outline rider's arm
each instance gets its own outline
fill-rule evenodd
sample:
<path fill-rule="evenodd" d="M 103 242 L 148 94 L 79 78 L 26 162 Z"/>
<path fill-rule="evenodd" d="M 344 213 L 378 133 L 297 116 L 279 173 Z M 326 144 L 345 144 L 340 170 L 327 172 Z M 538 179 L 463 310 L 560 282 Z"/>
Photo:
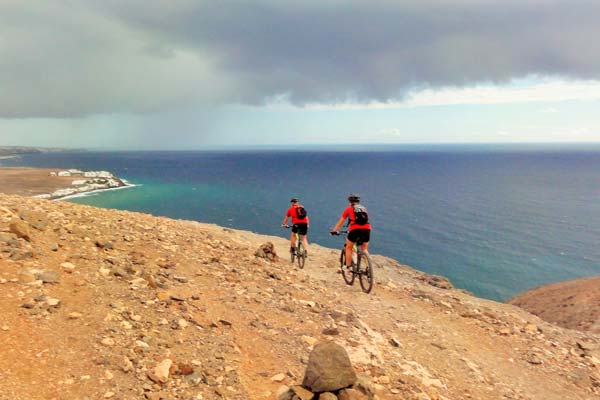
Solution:
<path fill-rule="evenodd" d="M 282 223 L 282 226 L 286 225 L 288 220 L 290 216 L 289 213 L 289 209 L 286 213 L 286 214 Z"/>
<path fill-rule="evenodd" d="M 335 226 L 332 230 L 332 232 L 337 232 L 344 223 L 344 222 L 346 218 L 343 215 L 339 220 Z"/>

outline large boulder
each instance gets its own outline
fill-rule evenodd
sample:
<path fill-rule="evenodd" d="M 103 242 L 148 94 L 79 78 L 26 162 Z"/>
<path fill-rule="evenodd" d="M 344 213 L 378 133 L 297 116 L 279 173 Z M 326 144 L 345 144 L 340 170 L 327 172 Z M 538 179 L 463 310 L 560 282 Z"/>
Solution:
<path fill-rule="evenodd" d="M 279 259 L 275 250 L 275 246 L 271 242 L 267 242 L 263 244 L 256 250 L 255 255 L 257 257 L 266 259 L 270 261 L 278 261 Z"/>
<path fill-rule="evenodd" d="M 348 355 L 343 347 L 333 342 L 324 342 L 316 345 L 310 355 L 303 382 L 303 386 L 309 389 L 314 393 L 330 392 L 349 387 L 355 383 L 357 378 L 356 374 L 352 366 Z"/>

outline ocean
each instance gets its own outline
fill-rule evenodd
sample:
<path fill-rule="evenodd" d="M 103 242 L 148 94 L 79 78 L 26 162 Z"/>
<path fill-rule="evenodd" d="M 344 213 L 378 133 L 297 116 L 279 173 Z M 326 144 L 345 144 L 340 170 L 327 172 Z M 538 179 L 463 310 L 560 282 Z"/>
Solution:
<path fill-rule="evenodd" d="M 2 164 L 110 171 L 139 186 L 126 190 L 110 191 L 68 200 L 77 203 L 143 212 L 179 219 L 194 220 L 284 237 L 289 234 L 279 226 L 292 196 L 299 197 L 310 215 L 309 241 L 338 249 L 342 240 L 327 235 L 347 204 L 348 193 L 359 193 L 368 209 L 373 228 L 370 250 L 429 273 L 447 276 L 458 287 L 466 289 L 481 297 L 502 301 L 526 289 L 552 282 L 600 274 L 600 146 L 549 146 L 405 146 L 285 149 L 190 152 L 60 152 L 28 155 L 12 160 L 2 160 Z"/>

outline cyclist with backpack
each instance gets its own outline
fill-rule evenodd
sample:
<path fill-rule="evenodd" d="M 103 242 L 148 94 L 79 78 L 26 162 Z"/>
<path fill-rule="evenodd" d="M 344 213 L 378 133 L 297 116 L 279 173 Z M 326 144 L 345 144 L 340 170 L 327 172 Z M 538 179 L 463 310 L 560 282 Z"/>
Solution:
<path fill-rule="evenodd" d="M 369 221 L 367 208 L 360 204 L 360 195 L 352 194 L 347 198 L 350 204 L 343 212 L 340 219 L 330 233 L 333 234 L 337 234 L 340 228 L 346 220 L 349 220 L 349 231 L 346 240 L 346 258 L 345 256 L 346 264 L 349 268 L 352 264 L 352 253 L 354 244 L 358 242 L 360 243 L 361 249 L 364 253 L 368 253 L 368 244 L 370 239 L 371 227 Z"/>
<path fill-rule="evenodd" d="M 291 241 L 290 252 L 295 255 L 295 235 L 297 232 L 300 236 L 305 250 L 309 249 L 308 248 L 307 235 L 309 219 L 306 210 L 302 204 L 299 204 L 298 198 L 294 198 L 290 199 L 291 205 L 287 211 L 281 226 L 285 227 L 289 218 L 292 218 L 292 231 L 290 239 Z"/>

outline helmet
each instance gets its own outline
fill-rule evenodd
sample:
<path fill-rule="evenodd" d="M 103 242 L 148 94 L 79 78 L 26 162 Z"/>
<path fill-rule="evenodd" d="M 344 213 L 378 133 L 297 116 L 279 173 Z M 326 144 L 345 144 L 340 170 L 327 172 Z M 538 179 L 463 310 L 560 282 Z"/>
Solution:
<path fill-rule="evenodd" d="M 295 203 L 296 203 L 300 200 L 298 198 L 294 197 L 295 198 L 291 198 L 290 202 Z"/>
<path fill-rule="evenodd" d="M 360 200 L 360 196 L 356 194 L 352 194 L 348 196 L 348 201 L 352 203 L 361 201 Z"/>

